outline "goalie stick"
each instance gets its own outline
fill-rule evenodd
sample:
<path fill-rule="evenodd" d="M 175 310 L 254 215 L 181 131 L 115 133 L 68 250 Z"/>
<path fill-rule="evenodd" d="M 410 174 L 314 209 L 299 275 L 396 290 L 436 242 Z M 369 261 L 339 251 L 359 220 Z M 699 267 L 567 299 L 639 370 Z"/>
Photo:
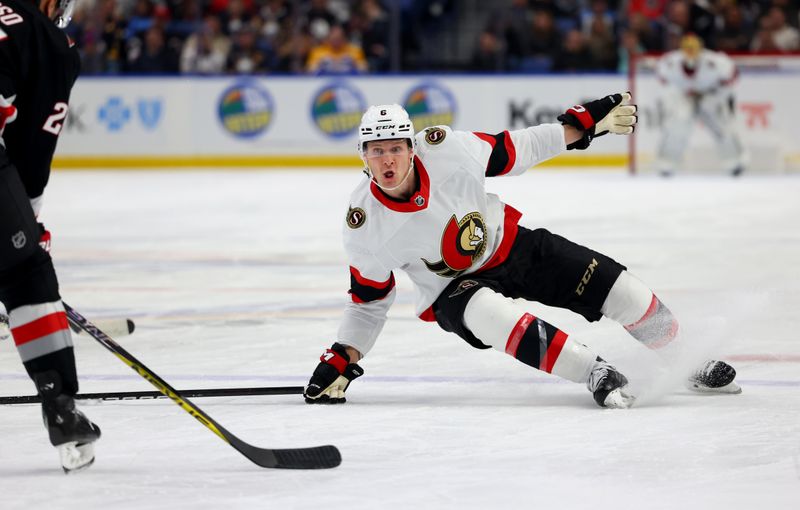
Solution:
<path fill-rule="evenodd" d="M 287 395 L 302 394 L 304 389 L 302 386 L 288 386 L 284 387 L 261 387 L 239 388 L 192 389 L 178 390 L 183 397 L 190 398 L 245 396 L 276 395 Z M 121 392 L 79 393 L 73 397 L 78 400 L 95 400 L 112 401 L 168 398 L 167 394 L 157 391 L 127 391 Z M 41 398 L 37 395 L 24 396 L 0 396 L 0 405 L 37 403 L 41 402 Z"/>
<path fill-rule="evenodd" d="M 341 464 L 341 454 L 335 446 L 329 445 L 308 448 L 276 449 L 259 448 L 243 441 L 228 431 L 156 374 L 66 303 L 63 302 L 69 322 L 83 330 L 168 397 L 207 428 L 254 463 L 264 468 L 311 469 L 333 468 Z"/>

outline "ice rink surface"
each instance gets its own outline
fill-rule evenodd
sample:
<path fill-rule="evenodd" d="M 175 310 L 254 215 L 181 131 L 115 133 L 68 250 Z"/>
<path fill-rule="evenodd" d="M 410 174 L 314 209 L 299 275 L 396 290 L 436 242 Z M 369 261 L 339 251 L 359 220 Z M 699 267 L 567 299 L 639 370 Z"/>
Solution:
<path fill-rule="evenodd" d="M 800 176 L 684 177 L 667 180 L 601 172 L 532 171 L 521 177 L 492 179 L 488 187 L 524 213 L 523 225 L 548 229 L 616 258 L 653 288 L 683 323 L 677 366 L 720 355 L 737 367 L 742 395 L 700 396 L 683 389 L 676 375 L 664 375 L 662 362 L 609 320 L 591 324 L 567 312 L 531 305 L 531 310 L 597 350 L 629 376 L 640 400 L 632 410 L 600 410 L 582 385 L 563 382 L 494 351 L 481 351 L 413 316 L 410 281 L 400 275 L 398 297 L 376 347 L 362 363 L 366 374 L 351 386 L 346 406 L 307 406 L 298 395 L 196 399 L 195 403 L 241 439 L 268 448 L 336 444 L 344 455 L 341 467 L 321 472 L 259 469 L 169 401 L 83 403 L 82 408 L 103 429 L 94 467 L 74 476 L 63 476 L 35 405 L 0 406 L 0 508 L 5 509 L 430 509 L 800 509 L 800 227 Z M 334 339 L 349 280 L 340 239 L 349 193 L 361 177 L 357 170 L 256 172 L 57 172 L 52 177 L 41 218 L 53 233 L 53 253 L 65 300 L 89 318 L 128 316 L 137 322 L 138 331 L 117 341 L 176 388 L 304 385 L 320 354 Z M 82 392 L 152 389 L 145 381 L 89 337 L 75 337 Z M 33 391 L 11 342 L 0 344 L 0 394 L 29 394 Z"/>

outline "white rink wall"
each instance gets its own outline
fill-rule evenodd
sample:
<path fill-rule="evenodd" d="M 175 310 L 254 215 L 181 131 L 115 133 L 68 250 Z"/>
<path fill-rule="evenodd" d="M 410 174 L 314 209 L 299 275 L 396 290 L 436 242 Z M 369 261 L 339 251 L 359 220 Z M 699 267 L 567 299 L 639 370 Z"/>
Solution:
<path fill-rule="evenodd" d="M 630 88 L 627 77 L 617 75 L 533 76 L 408 75 L 384 77 L 283 77 L 81 78 L 74 88 L 55 163 L 55 167 L 95 168 L 200 166 L 205 167 L 245 166 L 256 167 L 348 166 L 359 164 L 355 156 L 356 132 L 361 113 L 371 104 L 398 102 L 408 109 L 418 130 L 434 124 L 449 124 L 456 129 L 494 132 L 552 121 L 570 105 Z M 795 72 L 765 72 L 743 76 L 739 89 L 737 120 L 744 139 L 763 147 L 780 147 L 780 158 L 800 161 L 800 151 L 791 142 L 792 127 L 800 116 L 800 104 L 793 100 L 799 75 Z M 640 109 L 640 128 L 637 132 L 637 152 L 646 156 L 654 151 L 662 114 L 657 105 L 659 87 L 654 77 L 645 75 L 634 85 Z M 626 166 L 630 148 L 626 137 L 606 137 L 596 141 L 588 152 L 572 151 L 549 163 L 563 166 Z M 702 149 L 709 139 L 701 129 L 694 141 Z M 781 172 L 782 162 L 770 165 Z"/>
<path fill-rule="evenodd" d="M 70 114 L 60 142 L 56 166 L 87 167 L 156 166 L 348 166 L 358 163 L 355 153 L 358 124 L 362 113 L 370 104 L 399 103 L 407 107 L 418 130 L 430 125 L 448 124 L 457 129 L 494 132 L 554 121 L 556 116 L 575 103 L 626 89 L 626 79 L 622 76 L 554 77 L 425 76 L 324 78 L 320 77 L 242 77 L 122 79 L 87 78 L 79 80 L 73 92 Z M 608 138 L 587 153 L 570 155 L 562 164 L 588 161 L 592 165 L 623 165 L 627 148 L 625 140 Z"/>

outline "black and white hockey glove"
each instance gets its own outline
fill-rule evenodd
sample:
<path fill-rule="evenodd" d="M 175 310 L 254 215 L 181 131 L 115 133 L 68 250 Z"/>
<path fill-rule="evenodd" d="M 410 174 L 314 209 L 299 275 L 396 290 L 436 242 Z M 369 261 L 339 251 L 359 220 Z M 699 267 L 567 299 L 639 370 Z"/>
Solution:
<path fill-rule="evenodd" d="M 581 139 L 568 145 L 567 150 L 577 149 L 582 150 L 586 149 L 594 138 L 610 133 L 627 135 L 633 132 L 637 119 L 637 106 L 629 103 L 632 95 L 628 92 L 619 94 L 613 94 L 597 100 L 591 101 L 583 105 L 577 105 L 570 108 L 556 119 L 562 123 L 583 131 L 584 135 Z"/>
<path fill-rule="evenodd" d="M 363 375 L 363 370 L 357 363 L 351 363 L 344 346 L 337 342 L 320 357 L 320 362 L 312 375 L 304 393 L 306 403 L 340 404 L 346 402 L 345 393 L 351 381 Z"/>

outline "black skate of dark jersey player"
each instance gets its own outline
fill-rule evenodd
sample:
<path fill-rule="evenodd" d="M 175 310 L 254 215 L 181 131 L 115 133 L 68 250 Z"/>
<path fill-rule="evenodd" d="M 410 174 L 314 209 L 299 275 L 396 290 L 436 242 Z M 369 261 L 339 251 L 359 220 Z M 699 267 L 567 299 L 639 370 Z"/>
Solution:
<path fill-rule="evenodd" d="M 42 400 L 44 422 L 51 442 L 59 452 L 63 469 L 68 472 L 88 467 L 94 460 L 94 443 L 100 436 L 100 429 L 76 409 L 73 397 L 79 391 L 72 341 L 53 264 L 49 254 L 49 234 L 37 221 L 58 138 L 67 116 L 70 93 L 80 70 L 78 51 L 62 30 L 69 24 L 75 0 L 1 0 L 0 5 L 0 151 L 0 300 L 7 308 L 14 341 L 24 366 L 33 381 Z"/>

